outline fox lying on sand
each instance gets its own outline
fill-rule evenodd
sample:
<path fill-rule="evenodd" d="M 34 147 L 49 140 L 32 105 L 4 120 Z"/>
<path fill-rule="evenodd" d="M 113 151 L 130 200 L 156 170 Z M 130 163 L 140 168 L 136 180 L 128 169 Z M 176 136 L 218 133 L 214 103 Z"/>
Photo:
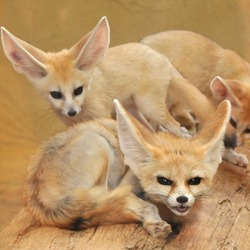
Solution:
<path fill-rule="evenodd" d="M 12 63 L 17 71 L 27 76 L 39 91 L 47 98 L 54 109 L 67 125 L 71 125 L 80 121 L 98 118 L 109 118 L 115 115 L 114 108 L 113 99 L 119 99 L 124 106 L 129 108 L 134 115 L 143 122 L 144 117 L 151 121 L 152 126 L 156 129 L 160 125 L 166 128 L 178 136 L 186 132 L 170 114 L 167 107 L 168 86 L 172 76 L 172 66 L 166 58 L 147 46 L 137 43 L 131 43 L 109 48 L 110 32 L 107 19 L 103 17 L 94 29 L 68 50 L 65 49 L 56 53 L 46 53 L 23 41 L 13 35 L 4 28 L 2 28 L 2 42 L 5 54 Z M 151 126 L 145 120 L 145 126 Z"/>
<path fill-rule="evenodd" d="M 225 152 L 224 158 L 233 163 L 245 167 L 248 163 L 247 157 L 241 154 L 237 154 L 233 149 L 237 146 L 237 139 L 241 139 L 241 143 L 243 142 L 244 134 L 249 133 L 250 129 L 250 64 L 243 59 L 233 51 L 222 48 L 212 41 L 198 34 L 187 31 L 167 31 L 147 36 L 142 39 L 141 43 L 145 44 L 165 55 L 181 74 L 199 89 L 203 93 L 211 99 L 216 108 L 220 102 L 226 99 L 230 101 L 232 106 L 232 111 L 230 123 L 236 128 L 236 133 L 229 128 L 225 140 L 225 144 L 227 148 Z M 182 109 L 182 113 L 186 112 Z"/>
<path fill-rule="evenodd" d="M 116 223 L 141 223 L 149 234 L 156 237 L 166 237 L 170 232 L 170 225 L 161 219 L 156 204 L 162 204 L 173 214 L 181 217 L 187 215 L 192 208 L 206 193 L 210 186 L 214 175 L 221 160 L 221 155 L 223 148 L 223 138 L 230 115 L 231 108 L 229 100 L 221 103 L 214 115 L 194 138 L 179 137 L 169 133 L 149 131 L 125 111 L 117 99 L 115 101 L 117 116 L 117 122 L 111 119 L 101 119 L 78 124 L 48 140 L 41 148 L 30 167 L 28 176 L 24 191 L 24 199 L 26 207 L 41 224 L 75 230 Z M 145 201 L 138 197 L 144 192 Z"/>

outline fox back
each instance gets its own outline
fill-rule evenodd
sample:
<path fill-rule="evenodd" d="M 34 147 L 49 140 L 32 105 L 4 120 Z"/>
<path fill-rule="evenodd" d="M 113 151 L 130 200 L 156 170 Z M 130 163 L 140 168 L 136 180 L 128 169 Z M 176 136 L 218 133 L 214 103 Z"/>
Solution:
<path fill-rule="evenodd" d="M 198 34 L 187 31 L 169 31 L 151 35 L 144 38 L 141 42 L 148 45 L 157 51 L 167 56 L 170 61 L 178 70 L 182 75 L 197 87 L 203 93 L 211 99 L 216 105 L 223 100 L 228 99 L 232 105 L 232 120 L 235 127 L 237 127 L 238 136 L 242 136 L 246 133 L 250 133 L 250 118 L 249 114 L 250 110 L 250 66 L 248 62 L 241 58 L 238 54 L 231 50 L 225 49 L 214 42 Z"/>

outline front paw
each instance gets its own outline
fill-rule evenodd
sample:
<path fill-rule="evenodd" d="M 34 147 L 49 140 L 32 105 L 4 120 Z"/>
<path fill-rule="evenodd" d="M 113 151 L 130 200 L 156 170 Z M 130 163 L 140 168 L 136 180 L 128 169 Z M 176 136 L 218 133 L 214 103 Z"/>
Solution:
<path fill-rule="evenodd" d="M 237 153 L 237 152 L 232 149 L 226 149 L 225 152 L 224 150 L 223 159 L 233 164 L 237 165 L 241 167 L 247 167 L 248 163 L 249 163 L 247 158 L 246 155 Z"/>
<path fill-rule="evenodd" d="M 242 154 L 238 154 L 237 152 L 237 155 L 234 160 L 235 160 L 235 163 L 234 164 L 238 165 L 238 166 L 246 168 L 249 163 L 246 155 Z"/>
<path fill-rule="evenodd" d="M 181 134 L 183 137 L 190 138 L 192 137 L 188 130 L 184 127 L 181 127 Z"/>
<path fill-rule="evenodd" d="M 159 238 L 165 238 L 172 232 L 171 227 L 167 222 L 163 221 L 157 221 L 151 222 L 153 221 L 147 221 L 146 223 L 145 221 L 143 225 L 146 230 L 151 236 Z"/>

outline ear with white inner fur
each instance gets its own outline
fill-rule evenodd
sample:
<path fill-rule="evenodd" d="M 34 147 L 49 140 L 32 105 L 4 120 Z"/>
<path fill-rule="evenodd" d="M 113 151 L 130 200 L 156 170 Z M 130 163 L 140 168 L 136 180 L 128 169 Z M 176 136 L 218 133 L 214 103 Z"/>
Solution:
<path fill-rule="evenodd" d="M 227 125 L 229 121 L 231 113 L 231 105 L 229 101 L 225 100 L 220 104 L 215 113 L 213 117 L 208 121 L 206 123 L 203 128 L 198 135 L 192 138 L 192 140 L 197 140 L 201 146 L 201 148 L 205 151 L 206 157 L 206 162 L 211 165 L 217 167 L 213 170 L 216 171 L 218 165 L 222 160 L 223 141 L 226 130 Z"/>
<path fill-rule="evenodd" d="M 21 73 L 32 79 L 40 79 L 46 76 L 47 74 L 46 70 L 44 65 L 39 59 L 45 58 L 45 53 L 42 51 L 25 42 L 11 34 L 9 31 L 2 27 L 1 29 L 1 33 L 3 48 L 6 55 L 13 65 L 17 72 Z"/>
<path fill-rule="evenodd" d="M 231 87 L 228 81 L 218 76 L 214 78 L 210 84 L 210 88 L 212 92 L 214 97 L 218 100 L 222 101 L 223 100 L 228 100 L 231 102 L 232 106 L 239 107 L 240 103 L 239 103 L 238 99 L 231 88 Z"/>
<path fill-rule="evenodd" d="M 81 70 L 93 68 L 94 67 L 102 61 L 109 46 L 110 40 L 110 31 L 108 22 L 106 17 L 103 17 L 99 22 L 92 32 L 87 35 L 86 39 L 84 37 L 78 44 L 74 45 L 78 47 L 73 47 L 72 46 L 71 51 L 77 51 L 80 45 L 86 41 L 84 40 L 88 39 L 81 50 L 76 60 L 76 67 Z"/>
<path fill-rule="evenodd" d="M 152 161 L 152 155 L 145 143 L 140 133 L 132 121 L 128 114 L 122 106 L 118 100 L 114 100 L 115 105 L 116 109 L 117 119 L 118 133 L 119 143 L 122 151 L 124 155 L 125 164 L 129 166 L 136 176 L 140 170 L 139 167 L 148 162 Z"/>

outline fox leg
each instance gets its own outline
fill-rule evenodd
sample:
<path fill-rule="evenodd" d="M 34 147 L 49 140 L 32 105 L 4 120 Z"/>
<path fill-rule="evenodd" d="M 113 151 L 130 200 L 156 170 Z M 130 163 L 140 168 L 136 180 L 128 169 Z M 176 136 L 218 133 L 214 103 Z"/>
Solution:
<path fill-rule="evenodd" d="M 146 231 L 151 235 L 155 237 L 163 238 L 167 236 L 171 231 L 171 226 L 160 218 L 158 210 L 156 206 L 141 199 L 137 197 L 126 187 L 120 188 L 119 187 L 113 191 L 108 193 L 98 201 L 98 205 L 94 208 L 90 210 L 83 213 L 84 223 L 85 221 L 85 226 L 90 227 L 101 225 L 125 223 L 141 222 Z"/>
<path fill-rule="evenodd" d="M 176 103 L 170 108 L 170 112 L 177 121 L 188 130 L 191 135 L 193 135 L 197 133 L 199 129 L 199 123 L 195 116 L 192 114 L 191 110 L 190 110 L 182 105 L 181 103 Z"/>
<path fill-rule="evenodd" d="M 246 155 L 242 154 L 240 154 L 234 150 L 237 147 L 238 143 L 237 144 L 238 137 L 236 133 L 233 129 L 230 124 L 228 124 L 227 129 L 227 131 L 224 139 L 224 143 L 225 147 L 222 158 L 226 161 L 227 161 L 233 164 L 237 165 L 241 167 L 248 167 L 246 166 L 250 163 L 249 162 Z"/>
<path fill-rule="evenodd" d="M 132 104 L 124 106 L 127 111 L 132 115 L 145 127 L 151 131 L 155 131 L 155 130 L 152 126 L 147 120 L 143 114 L 141 112 L 135 105 L 136 104 Z"/>
<path fill-rule="evenodd" d="M 224 139 L 224 143 L 225 149 L 224 149 L 222 158 L 226 161 L 239 166 L 242 167 L 247 167 L 247 166 L 249 163 L 247 156 L 243 154 L 241 154 L 235 151 L 236 147 L 240 145 L 241 145 L 240 136 L 237 132 L 236 128 L 230 122 L 227 127 L 226 133 Z"/>
<path fill-rule="evenodd" d="M 222 157 L 224 160 L 236 165 L 246 168 L 249 163 L 246 155 L 237 153 L 234 149 L 230 148 L 225 148 L 224 152 L 223 153 L 223 157 Z"/>
<path fill-rule="evenodd" d="M 188 133 L 186 129 L 181 127 L 179 123 L 172 116 L 167 108 L 165 101 L 165 97 L 161 97 L 155 98 L 157 100 L 150 100 L 151 96 L 145 95 L 144 96 L 140 96 L 135 98 L 135 103 L 138 108 L 147 119 L 149 119 L 155 129 L 158 129 L 160 125 L 161 126 L 165 128 L 174 134 L 178 136 L 185 135 L 183 136 L 188 135 Z M 149 103 L 146 106 L 145 103 Z"/>
<path fill-rule="evenodd" d="M 159 214 L 158 208 L 154 205 L 148 202 L 142 200 L 135 196 L 130 198 L 130 203 L 128 207 L 135 213 L 140 216 L 140 222 L 142 222 L 143 226 L 145 229 L 151 236 L 161 238 L 166 238 L 171 232 L 171 225 L 170 225 L 166 222 L 162 220 Z"/>

